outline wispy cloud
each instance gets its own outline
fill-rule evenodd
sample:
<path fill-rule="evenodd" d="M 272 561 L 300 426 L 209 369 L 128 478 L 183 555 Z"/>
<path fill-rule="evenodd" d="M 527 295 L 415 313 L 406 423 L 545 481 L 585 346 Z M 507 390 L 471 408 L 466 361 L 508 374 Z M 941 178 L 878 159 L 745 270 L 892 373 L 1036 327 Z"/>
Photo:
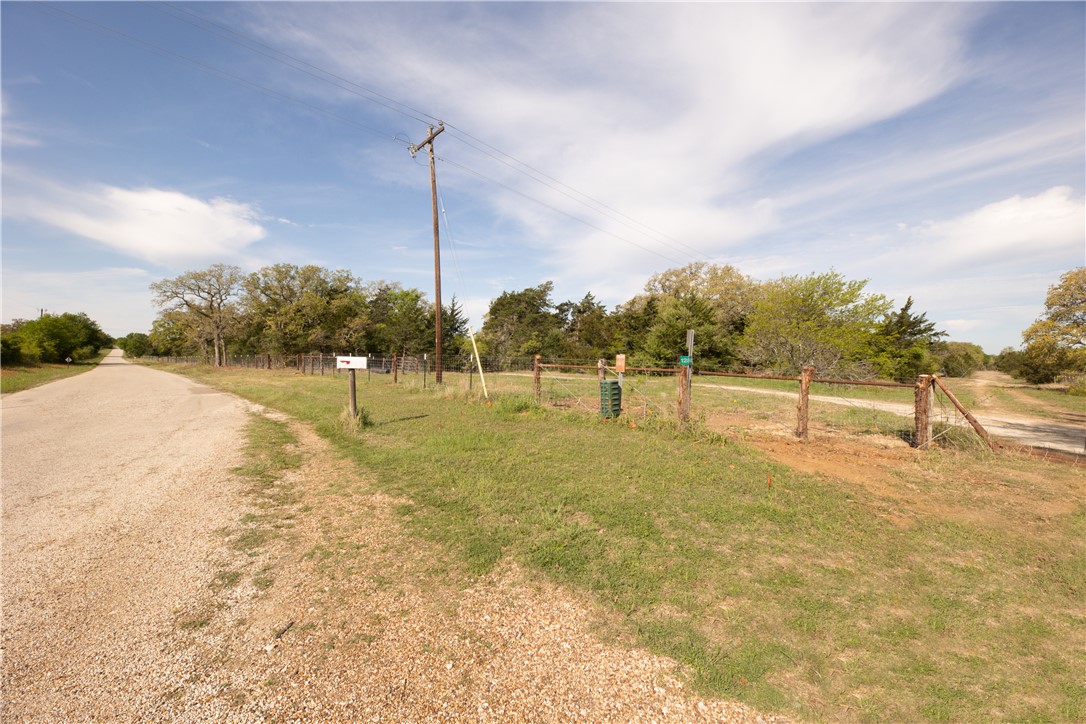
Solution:
<path fill-rule="evenodd" d="M 726 196 L 751 184 L 749 161 L 765 150 L 812 143 L 895 115 L 944 91 L 958 79 L 963 32 L 976 11 L 958 6 L 754 6 L 737 4 L 629 5 L 426 6 L 426 10 L 363 4 L 320 7 L 262 6 L 253 15 L 254 27 L 268 38 L 351 78 L 362 68 L 379 81 L 378 90 L 434 112 L 576 188 L 585 189 L 619 211 L 662 228 L 712 256 L 770 228 L 764 205 L 725 203 Z M 525 225 L 566 260 L 590 239 L 607 254 L 632 253 L 629 244 L 562 220 L 503 190 L 490 188 L 488 195 L 498 212 Z M 667 254 L 667 242 L 637 234 L 611 218 L 592 213 L 563 194 L 536 184 L 447 137 L 439 152 L 577 217 L 589 216 L 606 230 Z M 426 25 L 416 22 L 422 12 L 439 15 Z M 460 176 L 461 188 L 478 182 Z M 342 100 L 342 92 L 328 90 L 329 96 Z"/>
<path fill-rule="evenodd" d="M 930 271 L 932 266 L 942 269 L 975 269 L 994 266 L 1021 269 L 1073 263 L 1081 260 L 1086 246 L 1086 204 L 1070 187 L 1059 186 L 1032 197 L 1016 196 L 991 203 L 955 218 L 929 222 L 902 230 L 896 249 L 876 263 L 904 261 L 910 258 L 922 258 Z"/>
<path fill-rule="evenodd" d="M 200 199 L 178 191 L 152 188 L 123 188 L 106 185 L 74 187 L 23 175 L 18 192 L 5 195 L 3 214 L 9 218 L 29 220 L 53 226 L 98 242 L 115 251 L 134 258 L 165 266 L 240 260 L 247 246 L 265 237 L 266 231 L 258 222 L 263 218 L 255 206 L 222 197 Z"/>

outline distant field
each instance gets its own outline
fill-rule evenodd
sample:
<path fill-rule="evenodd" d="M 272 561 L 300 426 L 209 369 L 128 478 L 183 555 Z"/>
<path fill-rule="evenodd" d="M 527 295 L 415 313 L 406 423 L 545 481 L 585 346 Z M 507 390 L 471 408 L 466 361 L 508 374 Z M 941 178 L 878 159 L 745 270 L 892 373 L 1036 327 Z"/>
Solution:
<path fill-rule="evenodd" d="M 531 378 L 494 378 L 504 392 L 489 406 L 459 390 L 434 393 L 417 384 L 393 386 L 388 376 L 360 376 L 359 402 L 373 424 L 359 432 L 345 423 L 346 377 L 262 371 L 169 368 L 307 421 L 384 490 L 412 501 L 400 510 L 413 533 L 454 550 L 467 570 L 482 574 L 504 557 L 598 601 L 602 635 L 676 658 L 685 668 L 690 684 L 701 692 L 812 720 L 969 721 L 1081 721 L 1086 719 L 1086 695 L 1080 645 L 1086 635 L 1086 538 L 1086 472 L 1084 468 L 971 449 L 950 449 L 921 453 L 903 446 L 864 447 L 863 440 L 836 447 L 824 441 L 805 446 L 782 438 L 760 442 L 768 452 L 705 432 L 679 433 L 667 421 L 605 423 L 574 405 L 571 412 L 539 409 L 531 402 Z M 670 405 L 672 380 L 654 380 L 638 387 L 646 399 Z M 715 414 L 727 415 L 733 397 L 722 394 Z"/>

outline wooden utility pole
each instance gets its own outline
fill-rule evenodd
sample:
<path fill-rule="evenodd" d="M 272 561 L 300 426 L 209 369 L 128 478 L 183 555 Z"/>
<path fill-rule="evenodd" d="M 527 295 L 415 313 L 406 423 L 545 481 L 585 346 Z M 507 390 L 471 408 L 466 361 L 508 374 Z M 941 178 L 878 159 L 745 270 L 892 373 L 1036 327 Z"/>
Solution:
<path fill-rule="evenodd" d="M 443 123 L 439 121 L 437 127 L 429 126 L 429 136 L 417 145 L 412 145 L 409 149 L 413 157 L 424 146 L 428 147 L 430 168 L 432 199 L 432 209 L 434 244 L 435 290 L 435 382 L 440 385 L 442 381 L 441 348 L 442 344 L 442 331 L 441 318 L 442 314 L 439 233 L 439 224 L 435 161 L 433 142 L 437 135 L 444 131 Z"/>

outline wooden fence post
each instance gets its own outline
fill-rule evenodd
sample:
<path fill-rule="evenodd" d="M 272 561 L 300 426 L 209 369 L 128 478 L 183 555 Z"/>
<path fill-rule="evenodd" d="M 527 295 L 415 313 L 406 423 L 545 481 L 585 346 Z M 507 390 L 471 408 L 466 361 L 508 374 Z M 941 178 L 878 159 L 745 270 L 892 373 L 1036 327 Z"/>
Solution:
<path fill-rule="evenodd" d="M 541 364 L 541 355 L 537 353 L 534 357 L 533 378 L 533 382 L 534 396 L 536 404 L 541 404 L 541 373 L 542 369 Z"/>
<path fill-rule="evenodd" d="M 692 371 L 692 367 L 687 365 L 680 365 L 678 378 L 679 384 L 678 413 L 679 422 L 681 426 L 685 426 L 689 422 L 690 410 L 690 392 Z"/>
<path fill-rule="evenodd" d="M 933 398 L 932 375 L 919 375 L 916 380 L 914 395 L 914 446 L 920 449 L 925 449 L 932 442 L 933 432 L 931 414 Z"/>
<path fill-rule="evenodd" d="M 797 437 L 806 440 L 808 437 L 809 415 L 809 389 L 814 373 L 814 368 L 806 367 L 802 369 L 800 379 L 799 398 L 797 408 L 797 422 L 796 433 Z"/>
<path fill-rule="evenodd" d="M 398 382 L 398 370 L 397 357 L 397 353 L 394 353 L 393 360 L 393 378 L 394 384 Z"/>

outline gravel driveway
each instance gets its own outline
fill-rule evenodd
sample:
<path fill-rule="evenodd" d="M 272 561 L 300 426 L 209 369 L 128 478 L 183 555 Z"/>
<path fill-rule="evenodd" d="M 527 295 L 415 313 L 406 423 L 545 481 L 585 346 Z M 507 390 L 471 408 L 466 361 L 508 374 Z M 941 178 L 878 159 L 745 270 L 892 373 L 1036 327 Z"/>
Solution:
<path fill-rule="evenodd" d="M 566 721 L 785 722 L 736 703 L 691 697 L 673 660 L 599 640 L 592 630 L 600 620 L 595 606 L 508 563 L 476 580 L 443 569 L 444 553 L 404 532 L 396 508 L 409 503 L 383 495 L 307 427 L 289 422 L 303 465 L 284 474 L 290 528 L 254 556 L 230 545 L 255 511 L 244 482 L 229 470 L 244 461 L 240 446 L 251 405 L 184 379 L 124 362 L 116 351 L 92 372 L 2 398 L 2 718 L 6 721 Z M 224 571 L 244 572 L 238 583 L 220 583 Z M 267 586 L 252 585 L 255 570 L 266 572 Z"/>
<path fill-rule="evenodd" d="M 152 714 L 159 694 L 184 667 L 162 652 L 162 644 L 175 625 L 175 615 L 207 582 L 211 531 L 236 520 L 238 512 L 227 470 L 240 461 L 239 442 L 247 416 L 244 402 L 175 376 L 126 363 L 116 350 L 91 372 L 2 398 L 2 686 L 3 720 L 64 720 Z"/>

